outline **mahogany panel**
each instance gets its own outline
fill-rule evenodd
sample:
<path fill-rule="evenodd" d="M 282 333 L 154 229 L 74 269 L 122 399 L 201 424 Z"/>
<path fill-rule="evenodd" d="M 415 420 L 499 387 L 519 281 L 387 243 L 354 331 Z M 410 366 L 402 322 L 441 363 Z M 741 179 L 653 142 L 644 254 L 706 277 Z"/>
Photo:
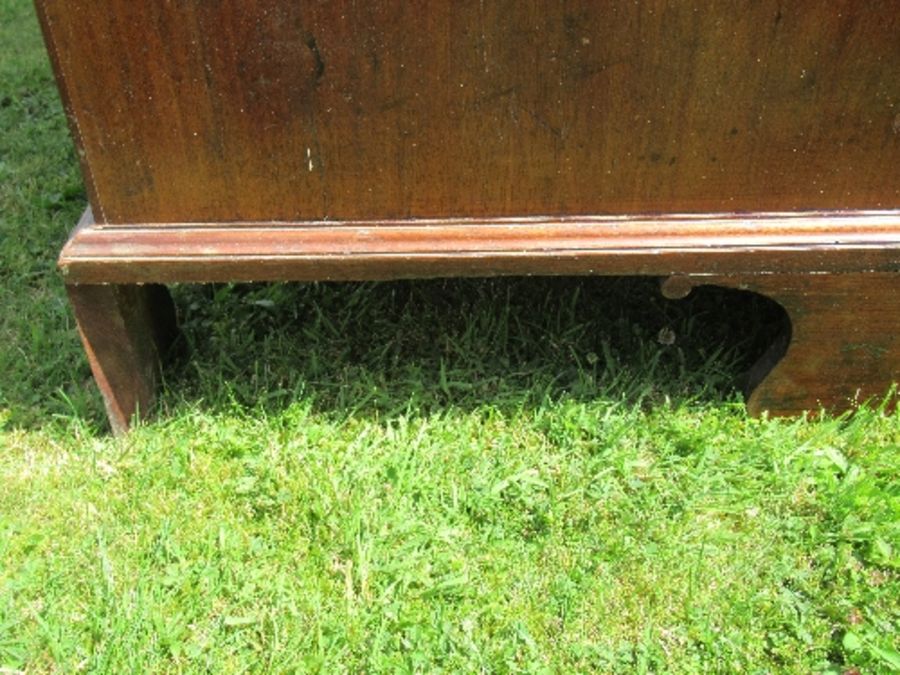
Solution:
<path fill-rule="evenodd" d="M 140 2 L 133 0 L 36 0 L 84 167 L 97 220 L 112 223 L 367 220 L 419 218 L 899 208 L 900 197 L 900 14 L 896 0 L 724 0 L 717 2 L 650 0 L 393 0 L 306 2 L 243 0 Z"/>

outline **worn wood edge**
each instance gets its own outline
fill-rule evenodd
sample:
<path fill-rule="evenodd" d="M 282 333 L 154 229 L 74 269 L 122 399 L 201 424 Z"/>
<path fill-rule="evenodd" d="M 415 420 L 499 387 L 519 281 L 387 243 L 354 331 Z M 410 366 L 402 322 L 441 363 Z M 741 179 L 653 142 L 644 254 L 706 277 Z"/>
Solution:
<path fill-rule="evenodd" d="M 151 228 L 155 229 L 182 228 L 230 228 L 270 226 L 275 227 L 323 227 L 327 228 L 377 226 L 410 226 L 462 224 L 505 226 L 512 225 L 547 224 L 555 225 L 584 223 L 611 224 L 633 224 L 645 230 L 648 226 L 685 223 L 742 224 L 759 228 L 767 225 L 781 229 L 785 227 L 816 229 L 856 228 L 866 223 L 877 227 L 891 221 L 900 222 L 900 209 L 879 209 L 875 210 L 820 210 L 773 212 L 711 212 L 571 215 L 503 217 L 455 217 L 392 219 L 278 221 L 183 222 L 95 223 L 97 228 L 111 230 Z"/>
<path fill-rule="evenodd" d="M 900 271 L 900 211 L 786 214 L 731 214 L 502 219 L 452 219 L 417 221 L 275 223 L 95 224 L 87 211 L 60 255 L 59 265 L 69 283 L 114 283 L 312 280 L 350 280 L 518 274 L 695 275 Z"/>

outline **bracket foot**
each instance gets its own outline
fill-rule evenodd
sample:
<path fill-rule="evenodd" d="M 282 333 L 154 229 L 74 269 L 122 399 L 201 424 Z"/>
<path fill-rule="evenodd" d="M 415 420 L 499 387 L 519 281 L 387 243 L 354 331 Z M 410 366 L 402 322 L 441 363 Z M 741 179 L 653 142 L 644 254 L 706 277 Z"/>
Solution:
<path fill-rule="evenodd" d="M 94 377 L 101 391 L 112 430 L 118 435 L 127 431 L 134 417 L 146 415 L 152 408 L 160 376 L 160 361 L 178 335 L 174 306 L 166 286 L 153 284 L 141 285 L 93 285 L 69 284 L 67 291 Z"/>
<path fill-rule="evenodd" d="M 845 274 L 775 274 L 771 275 L 671 276 L 663 282 L 662 291 L 667 298 L 684 298 L 695 286 L 712 285 L 754 292 L 772 299 L 785 309 L 790 321 L 790 332 L 779 339 L 751 370 L 748 380 L 747 404 L 750 414 L 795 415 L 824 408 L 832 412 L 843 412 L 872 399 L 882 399 L 900 376 L 900 273 L 849 273 Z M 895 395 L 889 404 L 892 408 L 898 402 Z"/>

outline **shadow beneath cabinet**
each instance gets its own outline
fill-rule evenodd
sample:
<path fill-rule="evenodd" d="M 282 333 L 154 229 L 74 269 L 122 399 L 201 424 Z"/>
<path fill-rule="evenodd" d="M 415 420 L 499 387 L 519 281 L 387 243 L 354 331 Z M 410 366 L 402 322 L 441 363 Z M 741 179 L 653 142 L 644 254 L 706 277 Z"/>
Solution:
<path fill-rule="evenodd" d="M 314 410 L 338 416 L 398 415 L 411 410 L 426 414 L 488 406 L 506 412 L 560 399 L 591 400 L 603 398 L 651 407 L 666 402 L 714 402 L 733 398 L 741 384 L 760 375 L 751 368 L 783 332 L 788 317 L 777 304 L 759 295 L 713 287 L 698 288 L 685 300 L 673 301 L 661 297 L 658 279 L 639 277 L 516 277 L 481 279 L 450 279 L 363 283 L 190 285 L 173 288 L 183 333 L 180 355 L 164 369 L 166 384 L 159 404 L 163 414 L 182 405 L 199 405 L 206 410 L 261 409 L 274 413 L 299 400 L 310 400 Z"/>

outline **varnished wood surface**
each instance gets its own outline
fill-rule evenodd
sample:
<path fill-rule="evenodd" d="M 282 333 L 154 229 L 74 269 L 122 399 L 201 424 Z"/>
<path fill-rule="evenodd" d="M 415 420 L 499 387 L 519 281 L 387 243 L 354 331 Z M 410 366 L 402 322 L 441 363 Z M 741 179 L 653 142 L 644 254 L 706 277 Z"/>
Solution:
<path fill-rule="evenodd" d="M 900 7 L 896 0 L 724 0 L 717 2 L 650 0 L 420 0 L 289 2 L 281 0 L 153 1 L 118 0 L 36 0 L 99 222 L 115 223 L 364 220 L 434 218 L 898 208 L 900 204 Z"/>
<path fill-rule="evenodd" d="M 837 410 L 882 393 L 900 376 L 900 8 L 895 0 L 725 0 L 713 2 L 654 0 L 398 0 L 291 2 L 284 0 L 35 0 L 93 206 L 62 252 L 60 262 L 88 355 L 117 431 L 152 404 L 159 355 L 174 331 L 174 312 L 161 282 L 356 279 L 509 274 L 613 274 L 678 275 L 666 287 L 671 296 L 705 283 L 748 289 L 771 297 L 787 310 L 793 331 L 784 357 L 756 387 L 748 402 L 753 413 L 791 414 L 824 406 Z"/>
<path fill-rule="evenodd" d="M 648 218 L 628 217 L 509 221 L 443 221 L 378 223 L 310 224 L 265 223 L 121 226 L 94 224 L 88 212 L 60 256 L 60 265 L 69 282 L 92 283 L 185 282 L 291 280 L 345 280 L 504 274 L 611 274 L 640 275 L 805 272 L 900 271 L 900 212 L 846 214 L 774 214 L 745 218 L 730 216 Z"/>
<path fill-rule="evenodd" d="M 786 351 L 775 364 L 767 364 L 768 372 L 760 373 L 763 377 L 748 393 L 748 409 L 751 414 L 795 415 L 808 411 L 815 412 L 823 408 L 832 412 L 843 412 L 863 403 L 882 403 L 892 384 L 900 378 L 900 275 L 871 273 L 850 274 L 791 275 L 729 275 L 701 277 L 681 277 L 668 280 L 662 290 L 669 297 L 683 297 L 693 285 L 716 285 L 760 293 L 779 303 L 786 311 L 790 320 L 790 333 Z M 892 409 L 899 401 L 896 395 L 888 403 Z"/>
<path fill-rule="evenodd" d="M 152 409 L 160 376 L 161 359 L 177 336 L 175 309 L 167 289 L 159 285 L 70 285 L 67 291 L 91 369 L 102 395 L 112 430 L 117 434 L 128 430 L 135 415 L 146 416 Z"/>

